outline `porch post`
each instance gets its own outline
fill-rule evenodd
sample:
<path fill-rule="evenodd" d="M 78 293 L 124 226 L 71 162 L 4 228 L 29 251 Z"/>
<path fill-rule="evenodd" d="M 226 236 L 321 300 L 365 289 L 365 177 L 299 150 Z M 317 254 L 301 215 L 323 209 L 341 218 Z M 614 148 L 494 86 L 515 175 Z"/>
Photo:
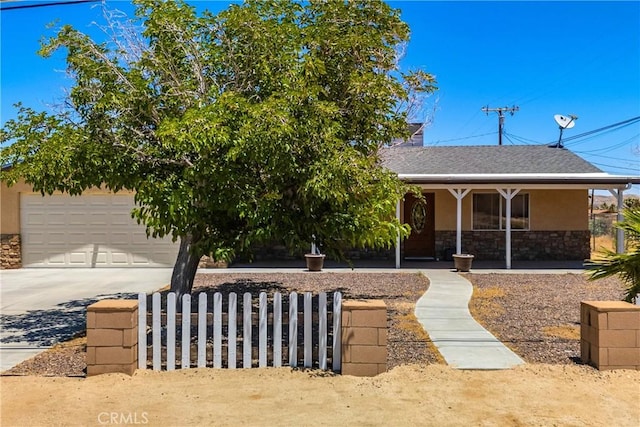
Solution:
<path fill-rule="evenodd" d="M 617 221 L 620 222 L 624 220 L 623 210 L 624 200 L 624 189 L 621 189 L 615 190 L 611 189 L 609 190 L 612 195 L 617 198 Z M 625 252 L 624 237 L 624 230 L 618 228 L 616 231 L 616 253 L 621 254 Z"/>
<path fill-rule="evenodd" d="M 470 189 L 448 189 L 449 192 L 455 197 L 457 201 L 456 222 L 456 254 L 462 254 L 462 240 L 461 236 L 462 228 L 462 201 L 465 196 L 470 192 Z"/>
<path fill-rule="evenodd" d="M 401 242 L 400 235 L 399 232 L 396 238 L 395 257 L 395 267 L 396 269 L 400 269 L 400 260 L 401 256 L 400 249 Z M 400 216 L 400 204 L 402 199 L 401 199 L 397 201 L 396 210 L 396 218 L 399 222 L 401 221 Z"/>
<path fill-rule="evenodd" d="M 512 253 L 511 248 L 511 203 L 513 198 L 519 193 L 520 189 L 512 189 L 508 188 L 506 189 L 497 189 L 498 192 L 505 198 L 506 202 L 506 219 L 505 240 L 506 238 L 505 247 L 506 269 L 511 269 L 511 257 Z"/>

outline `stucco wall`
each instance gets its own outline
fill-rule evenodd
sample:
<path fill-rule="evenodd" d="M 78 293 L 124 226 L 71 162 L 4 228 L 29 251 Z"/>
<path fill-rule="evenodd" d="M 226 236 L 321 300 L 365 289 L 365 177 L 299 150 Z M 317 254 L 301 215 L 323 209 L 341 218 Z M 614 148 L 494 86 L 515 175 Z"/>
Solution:
<path fill-rule="evenodd" d="M 568 230 L 572 231 L 581 230 L 588 230 L 588 190 L 522 190 L 521 193 L 528 193 L 530 200 L 530 231 Z M 435 231 L 456 230 L 456 199 L 446 190 L 431 190 L 425 189 L 422 191 L 435 193 Z M 487 193 L 495 190 L 476 190 L 471 192 L 463 199 L 462 208 L 462 229 L 468 231 L 472 229 L 472 219 L 473 193 Z"/>
<path fill-rule="evenodd" d="M 0 185 L 0 234 L 6 235 L 11 234 L 20 234 L 20 192 L 32 192 L 32 188 L 23 182 L 20 182 L 13 186 L 9 187 L 3 182 Z"/>

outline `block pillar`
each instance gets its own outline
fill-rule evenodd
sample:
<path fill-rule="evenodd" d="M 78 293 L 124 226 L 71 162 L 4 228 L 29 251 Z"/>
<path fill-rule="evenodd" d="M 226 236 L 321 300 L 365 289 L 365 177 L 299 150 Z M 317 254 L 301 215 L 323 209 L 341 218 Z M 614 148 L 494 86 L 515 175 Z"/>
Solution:
<path fill-rule="evenodd" d="M 366 376 L 374 376 L 387 370 L 387 307 L 383 300 L 349 300 L 342 303 L 342 366 L 341 371 L 343 375 Z"/>
<path fill-rule="evenodd" d="M 583 362 L 593 365 L 599 370 L 622 369 L 629 369 L 640 370 L 640 307 L 623 301 L 583 301 L 581 305 L 581 358 Z"/>
<path fill-rule="evenodd" d="M 91 376 L 106 373 L 124 373 L 131 376 L 137 367 L 138 351 L 138 302 L 134 300 L 102 300 L 87 307 L 87 351 L 86 355 L 87 369 L 87 376 Z"/>

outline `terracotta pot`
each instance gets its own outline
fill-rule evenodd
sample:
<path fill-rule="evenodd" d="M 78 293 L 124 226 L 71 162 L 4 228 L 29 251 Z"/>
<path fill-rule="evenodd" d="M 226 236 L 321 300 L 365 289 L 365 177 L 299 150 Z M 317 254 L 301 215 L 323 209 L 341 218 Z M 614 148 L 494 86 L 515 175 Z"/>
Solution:
<path fill-rule="evenodd" d="M 462 272 L 469 272 L 471 268 L 472 262 L 474 258 L 474 255 L 468 254 L 454 254 L 452 255 L 454 262 L 454 266 L 457 271 Z"/>
<path fill-rule="evenodd" d="M 323 267 L 323 263 L 325 258 L 325 254 L 305 254 L 306 263 L 309 271 L 321 271 Z"/>

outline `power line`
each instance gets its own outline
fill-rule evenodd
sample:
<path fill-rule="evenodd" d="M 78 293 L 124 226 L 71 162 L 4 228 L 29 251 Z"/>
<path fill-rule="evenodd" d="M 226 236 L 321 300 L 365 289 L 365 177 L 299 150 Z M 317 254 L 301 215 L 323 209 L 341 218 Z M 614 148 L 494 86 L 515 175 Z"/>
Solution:
<path fill-rule="evenodd" d="M 450 142 L 455 141 L 466 140 L 494 134 L 497 132 L 490 132 L 486 133 L 464 137 L 454 138 L 450 139 L 433 141 L 432 143 L 433 145 L 437 145 L 444 142 Z"/>
<path fill-rule="evenodd" d="M 100 0 L 70 0 L 68 1 L 61 1 L 45 3 L 38 3 L 26 5 L 20 5 L 1 7 L 0 11 L 14 10 L 34 8 L 49 7 L 53 6 L 66 5 L 85 3 L 93 3 L 102 1 Z"/>
<path fill-rule="evenodd" d="M 614 169 L 626 170 L 633 171 L 637 173 L 639 169 L 635 168 L 629 168 L 612 165 L 602 164 L 603 163 L 598 163 L 591 161 L 590 163 L 597 166 L 606 167 Z"/>
<path fill-rule="evenodd" d="M 597 133 L 614 128 L 619 127 L 627 126 L 639 121 L 640 121 L 640 115 L 632 118 L 616 123 L 596 129 L 582 133 L 582 134 L 575 135 L 564 139 L 564 142 L 570 141 L 588 136 Z M 581 142 L 577 142 L 573 145 L 580 143 Z"/>

